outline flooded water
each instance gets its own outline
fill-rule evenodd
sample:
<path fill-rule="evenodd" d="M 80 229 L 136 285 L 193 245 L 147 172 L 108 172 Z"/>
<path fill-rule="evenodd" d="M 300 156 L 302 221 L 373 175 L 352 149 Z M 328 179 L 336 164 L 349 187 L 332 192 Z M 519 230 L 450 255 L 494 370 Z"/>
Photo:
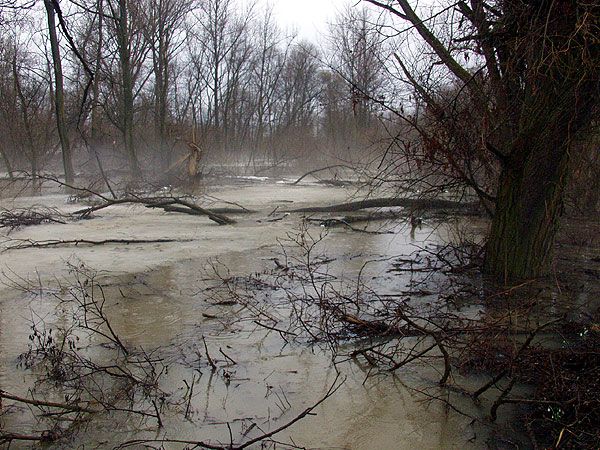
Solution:
<path fill-rule="evenodd" d="M 417 366 L 406 368 L 394 375 L 367 377 L 369 370 L 353 360 L 334 363 L 327 346 L 289 341 L 281 334 L 257 325 L 254 313 L 236 303 L 215 301 L 207 293 L 217 266 L 227 271 L 227 276 L 243 276 L 275 269 L 289 243 L 289 235 L 296 236 L 301 225 L 301 214 L 284 215 L 285 208 L 323 205 L 347 200 L 351 192 L 340 188 L 266 183 L 216 187 L 210 194 L 224 201 L 237 202 L 258 212 L 236 217 L 237 225 L 219 226 L 202 217 L 166 213 L 141 207 L 117 206 L 98 212 L 93 219 L 64 224 L 44 224 L 10 232 L 0 254 L 3 282 L 0 288 L 0 389 L 27 398 L 40 374 L 19 365 L 19 356 L 28 350 L 32 321 L 55 330 L 71 320 L 68 311 L 57 307 L 65 286 L 74 282 L 68 264 L 93 270 L 106 298 L 106 310 L 113 329 L 127 346 L 143 349 L 169 368 L 159 380 L 165 395 L 161 429 L 152 418 L 116 412 L 97 414 L 92 421 L 62 427 L 71 431 L 54 447 L 73 448 L 112 448 L 132 439 L 173 439 L 230 443 L 243 441 L 283 425 L 324 396 L 335 380 L 345 380 L 339 389 L 309 415 L 274 437 L 274 448 L 300 447 L 326 449 L 480 448 L 486 445 L 486 434 L 471 424 L 471 419 L 452 412 L 441 403 L 429 401 L 415 389 L 446 395 L 436 387 L 436 369 Z M 415 230 L 405 223 L 371 225 L 371 229 L 390 230 L 394 233 L 366 234 L 339 228 L 330 229 L 317 248 L 331 260 L 327 271 L 352 281 L 368 261 L 372 261 L 362 273 L 381 294 L 400 292 L 409 280 L 401 274 L 389 272 L 391 258 L 410 254 L 420 247 L 453 239 L 452 228 L 425 223 Z M 180 242 L 6 250 L 18 240 L 85 239 L 152 239 L 175 238 Z M 37 421 L 27 408 L 19 404 L 0 417 L 3 430 L 34 435 L 48 429 L 48 420 Z M 66 204 L 64 194 L 2 201 L 3 208 L 41 204 L 72 212 L 82 206 Z M 36 398 L 63 400 L 60 389 L 45 385 L 36 389 Z M 91 342 L 89 355 L 100 357 L 108 350 Z M 475 413 L 471 402 L 457 398 L 458 405 Z M 310 235 L 319 236 L 323 228 L 309 224 Z M 354 345 L 347 341 L 337 352 L 350 352 Z M 163 448 L 184 448 L 184 443 L 165 443 Z M 207 361 L 206 348 L 217 368 L 213 371 Z M 188 403 L 187 387 L 194 386 Z M 266 315 L 275 305 L 265 305 Z"/>

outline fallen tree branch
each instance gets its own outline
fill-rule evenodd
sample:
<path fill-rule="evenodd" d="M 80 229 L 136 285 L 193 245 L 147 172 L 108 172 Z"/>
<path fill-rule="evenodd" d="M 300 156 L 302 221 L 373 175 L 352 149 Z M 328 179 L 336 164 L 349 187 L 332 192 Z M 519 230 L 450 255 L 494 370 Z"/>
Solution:
<path fill-rule="evenodd" d="M 33 208 L 21 208 L 10 210 L 5 209 L 0 214 L 0 228 L 9 228 L 9 232 L 24 226 L 37 225 L 44 223 L 54 223 L 65 224 L 65 215 L 56 209 L 54 208 Z"/>
<path fill-rule="evenodd" d="M 29 435 L 17 433 L 5 433 L 1 432 L 0 435 L 0 444 L 9 443 L 9 447 L 12 441 L 25 441 L 52 442 L 56 440 L 58 436 L 56 436 L 50 432 L 44 432 L 39 435 Z"/>
<path fill-rule="evenodd" d="M 61 187 L 63 187 L 72 192 L 79 192 L 85 194 L 88 196 L 95 196 L 100 198 L 104 200 L 110 200 L 110 198 L 105 196 L 102 194 L 88 188 L 83 187 L 74 185 L 60 180 L 57 176 L 53 175 L 36 174 L 35 177 L 27 172 L 23 171 L 22 173 L 25 179 L 33 180 L 34 178 L 55 183 Z M 110 190 L 112 195 L 114 196 L 114 193 L 110 187 L 105 177 L 105 181 Z"/>
<path fill-rule="evenodd" d="M 347 165 L 339 164 L 335 164 L 337 165 L 332 165 L 310 171 L 306 173 L 300 177 L 295 181 L 293 183 L 289 183 L 292 185 L 296 185 L 305 178 L 310 175 L 327 170 L 340 167 L 343 168 L 352 169 L 350 170 L 355 170 L 356 169 L 352 167 Z"/>
<path fill-rule="evenodd" d="M 302 212 L 306 213 L 321 212 L 341 212 L 356 211 L 369 208 L 394 207 L 402 207 L 414 209 L 443 209 L 470 210 L 478 208 L 478 202 L 470 202 L 466 203 L 462 202 L 440 199 L 423 199 L 401 198 L 378 198 L 376 199 L 369 199 L 327 206 L 315 207 L 304 207 L 291 210 L 288 212 Z"/>
<path fill-rule="evenodd" d="M 151 443 L 170 443 L 190 445 L 200 448 L 212 450 L 242 450 L 262 441 L 266 440 L 290 427 L 308 415 L 321 404 L 333 395 L 342 386 L 344 380 L 338 384 L 339 373 L 326 393 L 321 399 L 311 406 L 307 408 L 295 417 L 276 429 L 239 444 L 220 445 L 202 441 L 187 440 L 179 439 L 141 439 L 128 441 L 115 448 L 126 448 Z"/>
<path fill-rule="evenodd" d="M 249 209 L 245 207 L 239 203 L 231 201 L 224 200 L 220 198 L 205 194 L 204 197 L 209 200 L 235 206 L 240 209 L 230 208 L 209 208 L 213 212 L 220 212 L 225 214 L 229 211 L 236 213 L 253 213 L 257 211 Z"/>
<path fill-rule="evenodd" d="M 141 204 L 149 208 L 159 208 L 166 210 L 169 208 L 173 211 L 196 215 L 205 215 L 211 220 L 221 225 L 232 224 L 236 223 L 234 220 L 226 216 L 201 207 L 191 202 L 179 198 L 167 197 L 141 198 L 131 197 L 113 200 L 108 199 L 102 204 L 76 211 L 72 214 L 82 217 L 87 217 L 92 213 L 111 206 L 122 204 Z"/>
<path fill-rule="evenodd" d="M 19 244 L 8 246 L 2 251 L 34 248 L 42 248 L 64 246 L 95 245 L 118 244 L 139 244 L 160 243 L 183 242 L 188 242 L 192 239 L 178 239 L 165 238 L 161 239 L 109 239 L 97 241 L 85 239 L 34 241 L 29 239 L 23 240 L 18 240 Z"/>
<path fill-rule="evenodd" d="M 41 407 L 41 406 L 57 408 L 63 409 L 69 411 L 76 412 L 95 413 L 99 412 L 98 410 L 72 405 L 54 402 L 44 401 L 29 399 L 11 394 L 5 391 L 0 390 L 0 398 L 4 398 L 10 400 L 35 406 Z"/>
<path fill-rule="evenodd" d="M 408 216 L 406 214 L 398 211 L 383 211 L 381 212 L 373 212 L 364 214 L 346 215 L 332 218 L 324 217 L 319 218 L 311 217 L 305 219 L 310 222 L 315 222 L 327 226 L 333 226 L 343 224 L 343 222 L 350 223 L 390 220 Z"/>

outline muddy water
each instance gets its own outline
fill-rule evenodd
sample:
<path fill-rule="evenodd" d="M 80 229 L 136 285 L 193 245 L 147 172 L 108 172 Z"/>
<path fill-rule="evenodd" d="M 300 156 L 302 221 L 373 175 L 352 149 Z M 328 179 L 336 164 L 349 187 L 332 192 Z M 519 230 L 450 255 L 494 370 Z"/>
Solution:
<path fill-rule="evenodd" d="M 16 365 L 18 355 L 27 350 L 31 320 L 44 321 L 49 328 L 67 319 L 56 313 L 56 302 L 49 296 L 25 295 L 16 288 L 19 284 L 50 285 L 58 280 L 68 283 L 67 262 L 83 262 L 98 272 L 98 279 L 106 288 L 112 325 L 126 344 L 155 351 L 171 365 L 160 386 L 176 398 L 192 380 L 196 380 L 189 418 L 184 420 L 181 406 L 164 412 L 164 429 L 157 430 L 154 422 L 114 414 L 97 417 L 91 424 L 79 426 L 61 447 L 111 448 L 132 438 L 157 439 L 165 436 L 176 439 L 229 441 L 228 421 L 235 441 L 252 422 L 266 431 L 282 425 L 323 396 L 339 374 L 345 381 L 336 394 L 315 410 L 316 415 L 308 416 L 276 438 L 310 448 L 367 449 L 437 448 L 478 448 L 485 444 L 485 435 L 476 441 L 470 419 L 449 412 L 439 403 L 426 402 L 413 388 L 435 389 L 435 371 L 414 368 L 393 376 L 367 378 L 367 369 L 351 361 L 332 365 L 330 352 L 323 348 L 285 342 L 279 335 L 257 326 L 245 310 L 235 305 L 212 305 L 202 292 L 212 274 L 206 263 L 218 261 L 232 273 L 242 275 L 274 267 L 273 258 L 282 258 L 280 242 L 298 231 L 300 216 L 292 214 L 272 223 L 267 220 L 281 217 L 272 209 L 332 203 L 347 199 L 350 192 L 336 188 L 266 184 L 220 188 L 210 194 L 224 200 L 238 202 L 259 212 L 238 218 L 238 225 L 220 227 L 203 218 L 162 213 L 140 207 L 114 207 L 98 213 L 98 218 L 75 223 L 42 225 L 11 232 L 10 239 L 135 239 L 178 238 L 182 242 L 157 244 L 105 245 L 95 247 L 7 250 L 0 253 L 0 264 L 5 275 L 0 291 L 0 388 L 25 397 L 37 375 Z M 419 246 L 452 238 L 448 228 L 424 226 L 411 234 L 407 224 L 393 225 L 394 234 L 367 234 L 335 229 L 326 234 L 319 248 L 334 260 L 328 269 L 351 280 L 369 259 L 374 261 L 366 273 L 383 293 L 399 291 L 408 280 L 386 273 L 389 257 L 410 254 Z M 14 432 L 39 432 L 48 427 L 23 411 L 16 410 L 0 419 L 4 429 Z M 40 204 L 73 211 L 81 205 L 66 205 L 62 195 L 4 201 L 4 207 Z M 212 371 L 198 354 L 204 354 L 202 335 L 219 369 Z M 323 230 L 312 226 L 308 231 L 316 237 Z M 179 448 L 183 445 L 166 444 L 164 448 Z M 257 435 L 256 427 L 247 436 Z M 463 408 L 473 408 L 466 401 Z"/>

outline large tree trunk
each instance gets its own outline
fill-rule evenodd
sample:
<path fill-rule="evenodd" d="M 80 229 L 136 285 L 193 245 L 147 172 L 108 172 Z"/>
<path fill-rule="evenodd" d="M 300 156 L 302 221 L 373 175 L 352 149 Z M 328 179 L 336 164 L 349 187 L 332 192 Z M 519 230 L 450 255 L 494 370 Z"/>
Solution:
<path fill-rule="evenodd" d="M 55 84 L 55 94 L 54 98 L 57 129 L 62 151 L 63 166 L 65 175 L 65 181 L 67 185 L 72 185 L 74 181 L 74 171 L 72 161 L 72 153 L 67 131 L 64 106 L 64 94 L 62 66 L 56 29 L 54 5 L 50 0 L 44 0 L 46 10 L 54 72 Z"/>
<path fill-rule="evenodd" d="M 578 140 L 587 138 L 584 133 L 593 121 L 600 98 L 597 63 L 600 59 L 600 41 L 595 34 L 586 31 L 586 26 L 595 31 L 598 26 L 580 22 L 585 15 L 589 21 L 597 20 L 598 7 L 565 1 L 544 3 L 545 15 L 540 13 L 542 24 L 532 25 L 543 32 L 545 37 L 536 41 L 524 63 L 525 70 L 521 76 L 527 81 L 524 85 L 519 77 L 515 77 L 507 84 L 517 90 L 506 103 L 510 108 L 502 112 L 506 115 L 513 115 L 512 128 L 506 137 L 503 168 L 499 181 L 496 210 L 488 240 L 485 265 L 485 273 L 505 282 L 547 275 L 551 268 L 553 247 L 563 207 L 563 199 L 568 176 L 571 172 L 570 155 Z M 532 10 L 526 8 L 524 17 L 537 19 Z"/>
<path fill-rule="evenodd" d="M 568 79 L 562 83 L 543 83 L 538 94 L 528 98 L 523 106 L 518 127 L 511 139 L 509 155 L 504 162 L 498 185 L 496 208 L 486 249 L 485 272 L 500 281 L 506 282 L 547 275 L 551 268 L 553 247 L 563 208 L 563 200 L 568 177 L 571 172 L 570 159 L 572 148 L 580 137 L 579 133 L 591 122 L 594 112 L 593 104 L 598 100 L 598 88 L 593 81 L 586 80 L 572 83 Z"/>
<path fill-rule="evenodd" d="M 500 178 L 496 209 L 487 243 L 485 266 L 485 272 L 500 281 L 506 282 L 514 280 L 536 277 L 548 274 L 552 260 L 552 251 L 562 209 L 562 202 L 568 170 L 569 156 L 567 149 L 563 147 L 552 153 L 557 153 L 553 164 L 544 164 L 538 157 L 543 148 L 535 152 L 522 170 L 505 167 Z"/>

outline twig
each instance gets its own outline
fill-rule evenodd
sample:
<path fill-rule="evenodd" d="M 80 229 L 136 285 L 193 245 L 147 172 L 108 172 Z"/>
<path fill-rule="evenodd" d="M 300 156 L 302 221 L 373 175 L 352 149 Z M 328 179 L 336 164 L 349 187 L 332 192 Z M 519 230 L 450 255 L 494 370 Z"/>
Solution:
<path fill-rule="evenodd" d="M 256 323 L 255 324 L 270 330 L 276 331 L 282 334 L 290 335 L 295 337 L 297 335 L 291 332 L 267 325 L 256 320 L 252 322 Z"/>
<path fill-rule="evenodd" d="M 220 346 L 219 351 L 227 360 L 232 361 L 230 362 L 235 365 L 238 363 L 234 360 L 223 351 L 221 347 Z"/>
<path fill-rule="evenodd" d="M 128 441 L 118 446 L 117 448 L 125 448 L 153 442 L 160 443 L 174 443 L 192 445 L 196 447 L 214 450 L 242 450 L 251 446 L 259 442 L 264 441 L 288 428 L 308 415 L 312 413 L 312 411 L 329 398 L 341 387 L 345 380 L 339 383 L 339 374 L 338 374 L 328 391 L 321 399 L 311 406 L 307 408 L 291 420 L 272 431 L 263 434 L 240 444 L 233 444 L 233 442 L 226 446 L 213 444 L 206 442 L 200 441 L 173 439 L 153 439 L 143 440 L 143 439 Z"/>
<path fill-rule="evenodd" d="M 188 385 L 187 381 L 183 380 L 185 384 L 188 389 L 188 397 L 186 405 L 186 408 L 184 416 L 186 419 L 189 418 L 189 414 L 190 410 L 192 397 L 193 395 L 193 391 L 195 384 L 195 374 L 194 372 L 191 384 L 192 385 Z"/>
<path fill-rule="evenodd" d="M 23 403 L 29 404 L 35 406 L 41 406 L 58 408 L 74 412 L 96 413 L 100 412 L 98 410 L 72 405 L 54 402 L 29 399 L 11 394 L 4 391 L 0 390 L 0 398 L 3 398 Z"/>
<path fill-rule="evenodd" d="M 155 418 L 156 417 L 158 424 L 158 428 L 162 428 L 163 426 L 163 425 L 158 407 L 155 400 L 153 398 L 152 400 L 152 404 L 154 408 L 156 414 Z"/>
<path fill-rule="evenodd" d="M 207 359 L 212 369 L 212 370 L 216 370 L 217 368 L 216 364 L 215 364 L 210 355 L 208 349 L 205 338 L 203 335 L 202 338 L 204 345 L 206 353 Z"/>

